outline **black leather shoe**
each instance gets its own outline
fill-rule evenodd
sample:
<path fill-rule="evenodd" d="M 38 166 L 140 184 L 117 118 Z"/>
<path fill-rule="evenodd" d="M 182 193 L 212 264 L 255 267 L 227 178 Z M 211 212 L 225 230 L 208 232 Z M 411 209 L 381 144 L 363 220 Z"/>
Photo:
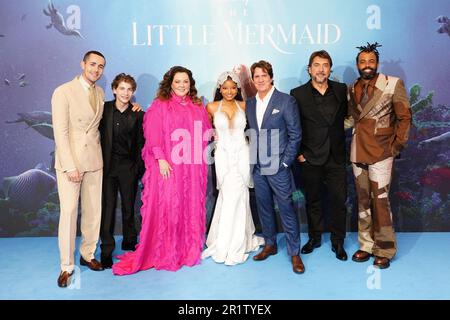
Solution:
<path fill-rule="evenodd" d="M 103 271 L 104 269 L 101 263 L 95 259 L 89 260 L 91 261 L 87 261 L 82 257 L 80 257 L 80 264 L 84 266 L 86 266 L 90 269 L 94 271 Z"/>
<path fill-rule="evenodd" d="M 343 261 L 346 261 L 348 258 L 347 254 L 342 243 L 337 243 L 339 244 L 333 244 L 332 247 L 332 251 L 335 252 L 336 258 Z"/>
<path fill-rule="evenodd" d="M 136 242 L 130 242 L 132 243 L 126 242 L 122 242 L 121 246 L 122 250 L 131 251 L 135 251 L 135 248 L 137 244 Z"/>
<path fill-rule="evenodd" d="M 321 242 L 322 241 L 311 238 L 312 239 L 309 239 L 307 243 L 302 247 L 301 252 L 303 254 L 308 254 L 312 252 L 315 248 L 319 248 L 321 246 Z"/>
<path fill-rule="evenodd" d="M 104 269 L 108 269 L 112 268 L 113 262 L 112 258 L 110 257 L 106 257 L 108 258 L 103 258 L 101 259 L 101 263 Z"/>
<path fill-rule="evenodd" d="M 66 271 L 61 271 L 61 272 L 58 278 L 57 283 L 59 287 L 63 288 L 67 287 L 70 277 L 73 275 L 74 271 L 70 272 L 70 273 Z"/>

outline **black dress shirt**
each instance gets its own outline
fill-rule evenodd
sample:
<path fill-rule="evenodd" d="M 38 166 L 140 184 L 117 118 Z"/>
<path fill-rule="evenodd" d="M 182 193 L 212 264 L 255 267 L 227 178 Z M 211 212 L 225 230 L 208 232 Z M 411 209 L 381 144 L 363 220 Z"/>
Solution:
<path fill-rule="evenodd" d="M 134 138 L 132 137 L 133 129 L 129 124 L 128 118 L 131 112 L 131 106 L 129 106 L 124 112 L 120 112 L 116 107 L 113 112 L 113 133 L 112 156 L 115 159 L 131 159 L 130 141 Z"/>
<path fill-rule="evenodd" d="M 330 82 L 323 96 L 316 88 L 312 87 L 312 91 L 314 99 L 316 106 L 322 110 L 322 113 L 326 120 L 330 123 L 333 121 L 333 116 L 339 105 L 331 86 Z"/>

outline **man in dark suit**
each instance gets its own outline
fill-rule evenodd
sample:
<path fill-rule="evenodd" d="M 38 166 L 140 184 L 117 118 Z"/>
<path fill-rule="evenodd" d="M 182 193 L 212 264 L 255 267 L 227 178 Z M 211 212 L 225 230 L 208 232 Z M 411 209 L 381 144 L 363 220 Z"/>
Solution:
<path fill-rule="evenodd" d="M 122 227 L 123 233 L 122 250 L 134 250 L 137 243 L 137 234 L 134 217 L 134 206 L 138 185 L 138 180 L 142 177 L 144 170 L 144 165 L 141 155 L 141 151 L 144 144 L 143 126 L 143 111 L 133 112 L 130 101 L 136 89 L 136 83 L 132 76 L 121 73 L 115 77 L 111 86 L 116 99 L 105 103 L 103 116 L 99 128 L 101 135 L 101 142 L 104 165 L 103 171 L 102 214 L 100 237 L 101 237 L 101 262 L 104 268 L 111 268 L 113 263 L 112 256 L 115 246 L 114 233 L 117 192 L 120 191 L 122 214 Z"/>
<path fill-rule="evenodd" d="M 253 175 L 258 214 L 260 219 L 265 245 L 262 251 L 252 258 L 256 261 L 264 260 L 268 257 L 277 253 L 277 236 L 274 205 L 274 196 L 278 206 L 282 223 L 286 236 L 287 249 L 295 273 L 303 273 L 305 268 L 299 255 L 300 243 L 299 225 L 298 218 L 293 206 L 292 193 L 293 191 L 291 165 L 295 160 L 301 136 L 299 117 L 295 99 L 284 93 L 279 92 L 273 85 L 273 70 L 271 64 L 265 61 L 258 61 L 251 66 L 251 72 L 253 81 L 257 90 L 257 95 L 247 101 L 246 112 L 249 127 L 251 156 L 251 171 Z"/>
<path fill-rule="evenodd" d="M 296 169 L 300 166 L 304 185 L 308 226 L 309 241 L 302 248 L 301 252 L 305 254 L 311 253 L 314 249 L 321 246 L 321 237 L 324 227 L 322 209 L 322 183 L 325 183 L 328 192 L 329 204 L 331 214 L 330 225 L 332 249 L 339 260 L 347 260 L 347 255 L 344 249 L 344 240 L 346 232 L 346 198 L 347 194 L 346 179 L 346 160 L 344 122 L 347 112 L 347 88 L 345 84 L 329 80 L 332 64 L 331 56 L 324 50 L 312 52 L 309 60 L 308 71 L 312 79 L 305 84 L 292 90 L 290 94 L 296 99 L 300 115 L 302 130 L 302 137 L 299 154 L 297 158 Z"/>

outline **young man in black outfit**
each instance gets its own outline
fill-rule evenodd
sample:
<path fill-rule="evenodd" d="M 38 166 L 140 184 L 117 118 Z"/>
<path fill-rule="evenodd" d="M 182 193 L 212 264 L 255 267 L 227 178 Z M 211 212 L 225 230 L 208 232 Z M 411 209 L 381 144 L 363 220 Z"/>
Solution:
<path fill-rule="evenodd" d="M 134 205 L 138 187 L 138 181 L 142 176 L 145 169 L 141 154 L 144 143 L 143 126 L 143 111 L 134 112 L 130 101 L 137 87 L 135 80 L 129 75 L 122 73 L 115 77 L 111 85 L 116 100 L 105 102 L 103 116 L 99 128 L 101 135 L 101 143 L 104 166 L 103 171 L 102 214 L 100 237 L 101 237 L 101 262 L 104 268 L 111 268 L 113 263 L 112 256 L 115 246 L 114 234 L 117 197 L 118 190 L 121 198 L 123 239 L 122 244 L 122 250 L 134 250 L 137 243 L 137 234 L 134 216 Z"/>

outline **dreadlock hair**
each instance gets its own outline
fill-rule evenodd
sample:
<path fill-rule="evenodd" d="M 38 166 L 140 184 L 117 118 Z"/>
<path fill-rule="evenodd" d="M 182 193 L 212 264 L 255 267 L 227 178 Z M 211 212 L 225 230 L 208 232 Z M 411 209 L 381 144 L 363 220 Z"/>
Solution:
<path fill-rule="evenodd" d="M 377 48 L 383 46 L 377 43 L 379 42 L 375 42 L 374 44 L 369 44 L 371 43 L 367 42 L 367 46 L 363 46 L 355 47 L 360 50 L 356 58 L 356 63 L 358 63 L 358 61 L 360 54 L 364 52 L 368 52 L 368 53 L 372 52 L 375 54 L 377 63 L 379 62 L 379 53 L 377 49 Z"/>

